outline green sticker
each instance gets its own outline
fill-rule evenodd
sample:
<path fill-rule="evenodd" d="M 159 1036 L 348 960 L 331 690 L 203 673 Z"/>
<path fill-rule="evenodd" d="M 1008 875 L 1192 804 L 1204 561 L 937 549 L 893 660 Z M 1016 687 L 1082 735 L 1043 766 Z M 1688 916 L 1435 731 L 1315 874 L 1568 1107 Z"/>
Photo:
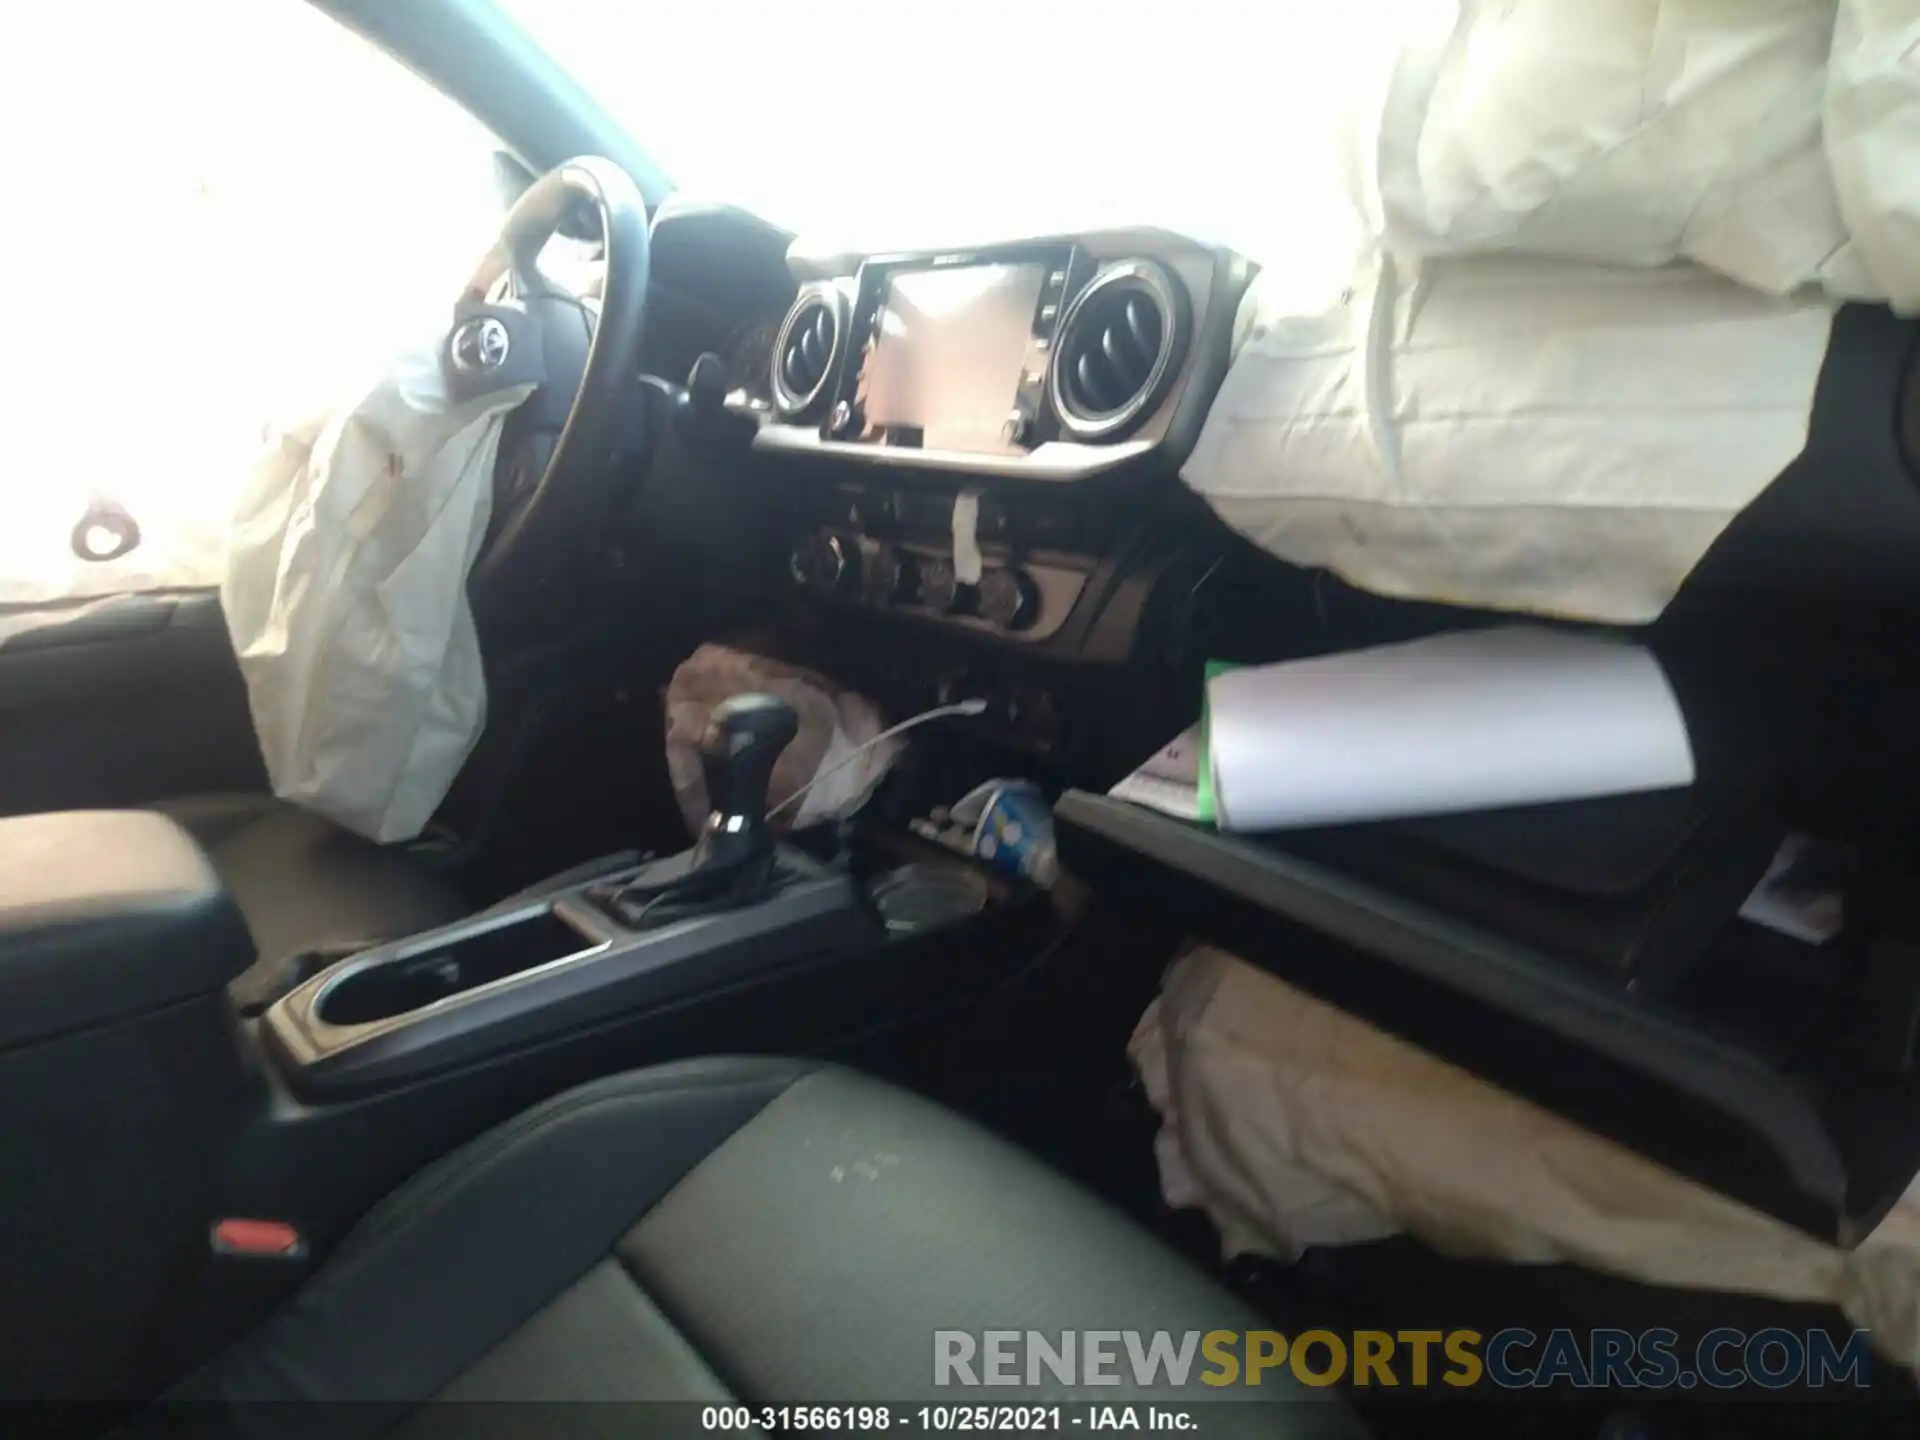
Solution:
<path fill-rule="evenodd" d="M 1198 764 L 1197 800 L 1200 822 L 1210 824 L 1215 823 L 1215 799 L 1211 755 L 1210 726 L 1210 705 L 1206 696 L 1212 679 L 1242 667 L 1237 662 L 1209 661 L 1205 667 Z"/>

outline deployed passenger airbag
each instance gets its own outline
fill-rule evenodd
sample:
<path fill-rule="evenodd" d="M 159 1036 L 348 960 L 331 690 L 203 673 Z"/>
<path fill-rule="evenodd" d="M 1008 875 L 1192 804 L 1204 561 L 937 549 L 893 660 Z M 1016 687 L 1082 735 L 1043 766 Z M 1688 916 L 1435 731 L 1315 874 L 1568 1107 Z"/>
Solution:
<path fill-rule="evenodd" d="M 1163 1124 L 1156 1145 L 1163 1191 L 1170 1205 L 1203 1208 L 1220 1230 L 1226 1253 L 1264 1253 L 1291 1260 L 1308 1247 L 1356 1244 L 1407 1231 L 1446 1254 L 1529 1264 L 1575 1263 L 1656 1284 L 1834 1304 L 1870 1333 L 1876 1349 L 1905 1365 L 1920 1363 L 1920 1187 L 1909 1191 L 1855 1250 L 1841 1250 L 1716 1193 L 1347 1014 L 1220 950 L 1202 947 L 1177 962 L 1134 1034 L 1129 1050 Z"/>
<path fill-rule="evenodd" d="M 1378 106 L 1366 107 L 1353 141 L 1353 201 L 1365 238 L 1346 297 L 1322 313 L 1288 300 L 1283 256 L 1249 295 L 1246 336 L 1183 474 L 1229 523 L 1280 557 L 1388 595 L 1625 623 L 1653 620 L 1727 525 L 1801 452 L 1836 304 L 1843 300 L 1885 301 L 1905 313 L 1920 311 L 1920 10 L 1882 0 L 1619 0 L 1462 0 L 1433 27 L 1403 36 Z"/>

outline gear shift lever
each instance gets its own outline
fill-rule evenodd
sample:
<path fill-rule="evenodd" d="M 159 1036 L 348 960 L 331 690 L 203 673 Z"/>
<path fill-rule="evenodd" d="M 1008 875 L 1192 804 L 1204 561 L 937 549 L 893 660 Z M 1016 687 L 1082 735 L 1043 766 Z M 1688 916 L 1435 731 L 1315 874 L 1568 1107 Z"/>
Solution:
<path fill-rule="evenodd" d="M 749 694 L 731 698 L 716 707 L 700 743 L 699 753 L 711 810 L 694 851 L 689 877 L 711 870 L 737 870 L 772 854 L 775 841 L 766 820 L 769 782 L 778 757 L 798 733 L 798 717 L 792 705 L 771 695 Z"/>
<path fill-rule="evenodd" d="M 798 733 L 798 716 L 790 704 L 771 695 L 749 694 L 731 698 L 716 707 L 698 748 L 711 810 L 693 849 L 646 865 L 625 882 L 588 893 L 621 923 L 638 927 L 650 914 L 656 922 L 682 905 L 700 902 L 706 909 L 727 908 L 762 898 L 773 870 L 776 844 L 766 819 L 769 783 L 777 758 Z"/>

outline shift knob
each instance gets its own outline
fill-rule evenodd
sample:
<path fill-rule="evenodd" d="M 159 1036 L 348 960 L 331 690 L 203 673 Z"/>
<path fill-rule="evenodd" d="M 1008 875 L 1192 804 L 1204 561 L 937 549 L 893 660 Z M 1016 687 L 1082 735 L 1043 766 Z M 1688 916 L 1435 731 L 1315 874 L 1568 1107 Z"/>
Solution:
<path fill-rule="evenodd" d="M 791 704 L 766 693 L 732 697 L 715 708 L 698 748 L 711 810 L 696 850 L 693 868 L 726 867 L 744 863 L 773 849 L 773 836 L 766 822 L 770 778 L 777 758 L 798 733 L 798 716 Z"/>

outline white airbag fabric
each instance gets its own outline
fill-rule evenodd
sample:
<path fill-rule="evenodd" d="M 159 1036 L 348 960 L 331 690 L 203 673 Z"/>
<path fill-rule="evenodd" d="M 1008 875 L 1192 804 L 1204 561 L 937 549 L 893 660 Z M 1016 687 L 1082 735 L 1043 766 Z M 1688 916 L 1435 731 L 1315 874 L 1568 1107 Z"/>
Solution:
<path fill-rule="evenodd" d="M 1839 208 L 1850 242 L 1845 259 L 1867 277 L 1848 293 L 1863 298 L 1885 297 L 1902 313 L 1920 313 L 1920 8 L 1910 0 L 1842 0 L 1835 29 L 1824 109 L 1824 144 Z"/>
<path fill-rule="evenodd" d="M 1256 284 L 1249 334 L 1184 474 L 1230 523 L 1283 557 L 1388 594 L 1622 622 L 1653 619 L 1710 544 L 1800 449 L 1834 303 L 1861 298 L 1920 312 L 1920 7 L 1898 0 L 1463 0 L 1400 39 L 1387 82 L 1349 134 L 1353 202 L 1366 237 L 1347 299 L 1326 314 L 1304 314 Z"/>
<path fill-rule="evenodd" d="M 1920 309 L 1920 253 L 1912 230 L 1920 201 L 1913 143 L 1920 120 L 1920 15 L 1904 0 L 1564 0 L 1464 0 L 1443 23 L 1405 37 L 1376 126 L 1360 138 L 1363 210 L 1387 249 L 1404 259 L 1511 251 L 1644 267 L 1690 259 L 1764 293 L 1783 294 L 1812 284 L 1843 298 L 1888 300 L 1904 310 Z"/>
<path fill-rule="evenodd" d="M 1387 595 L 1624 623 L 1655 619 L 1714 539 L 1802 449 L 1833 310 L 1824 299 L 1772 299 L 1689 264 L 1644 272 L 1523 256 L 1429 262 L 1416 285 L 1398 286 L 1395 264 L 1383 258 L 1340 307 L 1324 314 L 1265 319 L 1227 373 L 1183 476 L 1226 522 L 1276 555 Z"/>
<path fill-rule="evenodd" d="M 1200 947 L 1176 963 L 1133 1035 L 1129 1050 L 1163 1124 L 1155 1146 L 1167 1202 L 1205 1210 L 1220 1230 L 1225 1251 L 1296 1258 L 1306 1247 L 1358 1243 L 1406 1231 L 1445 1253 L 1527 1264 L 1570 1262 L 1657 1284 L 1836 1304 L 1889 1359 L 1920 1364 L 1920 1193 L 1911 1190 L 1856 1250 L 1842 1251 L 1713 1192 L 1295 989 L 1223 951 Z"/>
<path fill-rule="evenodd" d="M 486 695 L 479 646 L 466 596 L 466 577 L 488 529 L 494 461 L 505 416 L 531 392 L 526 385 L 455 404 L 443 381 L 438 340 L 405 353 L 352 403 L 271 437 L 238 503 L 221 601 L 246 684 L 254 723 L 274 793 L 383 844 L 417 836 L 440 803 L 484 726 Z"/>

